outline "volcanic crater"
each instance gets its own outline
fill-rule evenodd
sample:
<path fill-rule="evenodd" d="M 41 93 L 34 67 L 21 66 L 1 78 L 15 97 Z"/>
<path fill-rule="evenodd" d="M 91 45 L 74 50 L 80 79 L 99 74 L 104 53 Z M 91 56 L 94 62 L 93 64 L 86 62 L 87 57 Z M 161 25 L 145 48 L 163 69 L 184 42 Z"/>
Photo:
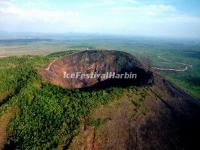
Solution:
<path fill-rule="evenodd" d="M 147 67 L 131 54 L 125 52 L 110 50 L 86 50 L 88 51 L 83 51 L 64 56 L 57 59 L 49 63 L 47 68 L 43 68 L 39 70 L 39 74 L 47 81 L 55 85 L 70 89 L 77 89 L 96 87 L 120 86 L 135 85 L 144 85 L 153 83 L 153 73 L 147 69 Z M 137 78 L 128 78 L 128 79 L 124 77 L 119 79 L 113 78 L 104 78 L 100 76 L 93 78 L 84 78 L 80 76 L 76 78 L 65 78 L 64 74 L 77 74 L 75 73 L 84 74 L 93 74 L 91 73 L 100 74 L 114 73 L 117 74 L 135 74 Z"/>

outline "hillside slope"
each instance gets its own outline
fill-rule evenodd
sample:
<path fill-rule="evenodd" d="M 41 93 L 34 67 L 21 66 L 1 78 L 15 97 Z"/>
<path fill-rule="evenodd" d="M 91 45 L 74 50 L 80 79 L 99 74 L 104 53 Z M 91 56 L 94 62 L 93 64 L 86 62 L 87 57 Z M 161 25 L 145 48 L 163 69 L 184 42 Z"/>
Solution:
<path fill-rule="evenodd" d="M 149 150 L 153 149 L 160 150 L 167 150 L 198 149 L 200 148 L 198 140 L 198 136 L 200 135 L 200 104 L 189 95 L 185 93 L 180 89 L 175 86 L 158 75 L 155 75 L 155 84 L 152 86 L 138 88 L 126 89 L 123 95 L 116 104 L 115 102 L 105 106 L 102 106 L 90 115 L 89 119 L 92 124 L 88 123 L 84 129 L 83 129 L 77 137 L 75 137 L 70 147 L 73 150 L 77 149 L 98 150 L 106 150 L 110 149 L 117 150 Z"/>
<path fill-rule="evenodd" d="M 121 82 L 118 86 L 124 87 L 124 91 L 121 97 L 117 102 L 113 102 L 107 105 L 103 105 L 84 119 L 81 125 L 81 131 L 78 136 L 74 138 L 70 146 L 70 149 L 95 149 L 117 149 L 121 150 L 130 149 L 160 149 L 164 150 L 179 149 L 192 149 L 198 147 L 198 143 L 197 138 L 200 133 L 200 104 L 192 97 L 156 73 L 152 74 L 146 67 L 133 56 L 119 51 L 85 51 L 62 57 L 50 63 L 46 70 L 46 74 L 42 74 L 44 78 L 45 78 L 52 83 L 67 88 L 83 88 L 94 85 L 100 82 L 106 82 L 102 80 L 96 81 L 83 80 L 85 84 L 82 84 L 83 81 L 78 81 L 74 82 L 74 79 L 69 81 L 60 80 L 60 76 L 62 79 L 62 71 L 67 70 L 67 72 L 74 72 L 78 71 L 83 72 L 90 72 L 94 71 L 102 73 L 109 72 L 115 72 L 122 73 L 122 71 L 134 72 L 138 74 L 140 84 L 132 81 L 127 81 L 129 86 L 138 85 L 131 88 L 123 86 L 125 81 Z M 108 84 L 104 84 L 104 89 L 109 85 L 115 86 L 116 79 Z M 154 81 L 153 85 L 148 85 L 149 81 Z M 94 90 L 90 87 L 91 92 Z"/>

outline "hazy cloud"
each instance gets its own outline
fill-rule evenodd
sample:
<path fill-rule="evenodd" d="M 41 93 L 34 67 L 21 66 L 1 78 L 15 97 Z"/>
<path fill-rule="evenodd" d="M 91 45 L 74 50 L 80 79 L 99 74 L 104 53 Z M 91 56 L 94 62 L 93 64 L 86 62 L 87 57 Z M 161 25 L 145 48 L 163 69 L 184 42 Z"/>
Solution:
<path fill-rule="evenodd" d="M 176 8 L 170 5 L 156 4 L 150 4 L 152 5 L 138 6 L 126 6 L 120 7 L 122 6 L 116 7 L 111 8 L 111 11 L 115 13 L 130 13 L 138 15 L 138 14 L 141 15 L 141 14 L 148 15 L 152 15 L 152 16 L 156 15 L 160 15 L 166 13 L 172 13 L 176 12 Z"/>
<path fill-rule="evenodd" d="M 200 14 L 194 15 L 189 14 L 188 11 L 183 11 L 173 3 L 164 3 L 158 0 L 151 0 L 147 3 L 142 0 L 85 0 L 84 2 L 62 1 L 36 0 L 27 0 L 29 1 L 21 0 L 20 2 L 17 0 L 0 0 L 0 18 L 1 30 L 20 31 L 25 31 L 23 30 L 34 32 L 40 31 L 51 32 L 75 32 L 102 33 L 123 34 L 144 35 L 167 36 L 181 36 L 179 37 L 188 36 L 194 37 L 196 36 L 200 37 L 200 18 L 198 17 Z"/>
<path fill-rule="evenodd" d="M 65 12 L 59 11 L 48 10 L 30 9 L 31 10 L 22 9 L 18 7 L 8 7 L 4 8 L 0 8 L 0 13 L 2 13 L 8 15 L 16 16 L 18 18 L 26 20 L 38 20 L 48 22 L 50 23 L 53 22 L 65 20 L 68 18 L 74 18 L 79 16 L 79 12 L 71 11 L 63 11 Z"/>
<path fill-rule="evenodd" d="M 120 4 L 125 4 L 123 3 L 128 4 L 137 4 L 140 2 L 137 0 L 94 0 L 91 2 L 86 2 L 81 4 L 80 6 L 86 8 L 91 8 L 100 7 L 105 6 L 103 7 L 108 6 L 106 7 L 115 5 Z"/>
<path fill-rule="evenodd" d="M 16 1 L 14 0 L 0 0 L 0 7 L 3 5 L 11 5 Z"/>

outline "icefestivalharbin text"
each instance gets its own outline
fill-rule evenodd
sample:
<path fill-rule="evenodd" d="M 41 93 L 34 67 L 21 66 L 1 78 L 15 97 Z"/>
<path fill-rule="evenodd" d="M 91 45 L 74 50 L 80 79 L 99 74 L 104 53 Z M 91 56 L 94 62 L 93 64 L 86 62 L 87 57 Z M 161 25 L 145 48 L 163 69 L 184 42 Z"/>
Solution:
<path fill-rule="evenodd" d="M 101 74 L 103 73 L 92 72 L 88 74 L 89 73 L 80 73 L 82 72 L 69 73 L 65 72 L 64 71 L 63 76 L 66 79 L 74 78 L 85 79 L 83 78 L 90 79 L 98 78 L 107 79 L 137 79 L 137 74 L 135 74 L 131 72 L 126 72 L 121 74 L 113 72 L 108 72 Z"/>

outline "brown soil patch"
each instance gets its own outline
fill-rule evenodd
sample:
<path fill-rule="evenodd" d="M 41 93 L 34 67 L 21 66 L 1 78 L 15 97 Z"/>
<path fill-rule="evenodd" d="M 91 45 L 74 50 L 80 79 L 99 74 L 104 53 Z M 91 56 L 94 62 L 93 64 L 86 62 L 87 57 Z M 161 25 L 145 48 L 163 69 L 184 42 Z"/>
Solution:
<path fill-rule="evenodd" d="M 4 114 L 0 116 L 0 149 L 4 149 L 3 148 L 6 143 L 7 138 L 8 134 L 7 136 L 7 131 L 9 124 L 9 123 L 15 116 L 17 109 L 14 107 L 9 107 Z"/>

